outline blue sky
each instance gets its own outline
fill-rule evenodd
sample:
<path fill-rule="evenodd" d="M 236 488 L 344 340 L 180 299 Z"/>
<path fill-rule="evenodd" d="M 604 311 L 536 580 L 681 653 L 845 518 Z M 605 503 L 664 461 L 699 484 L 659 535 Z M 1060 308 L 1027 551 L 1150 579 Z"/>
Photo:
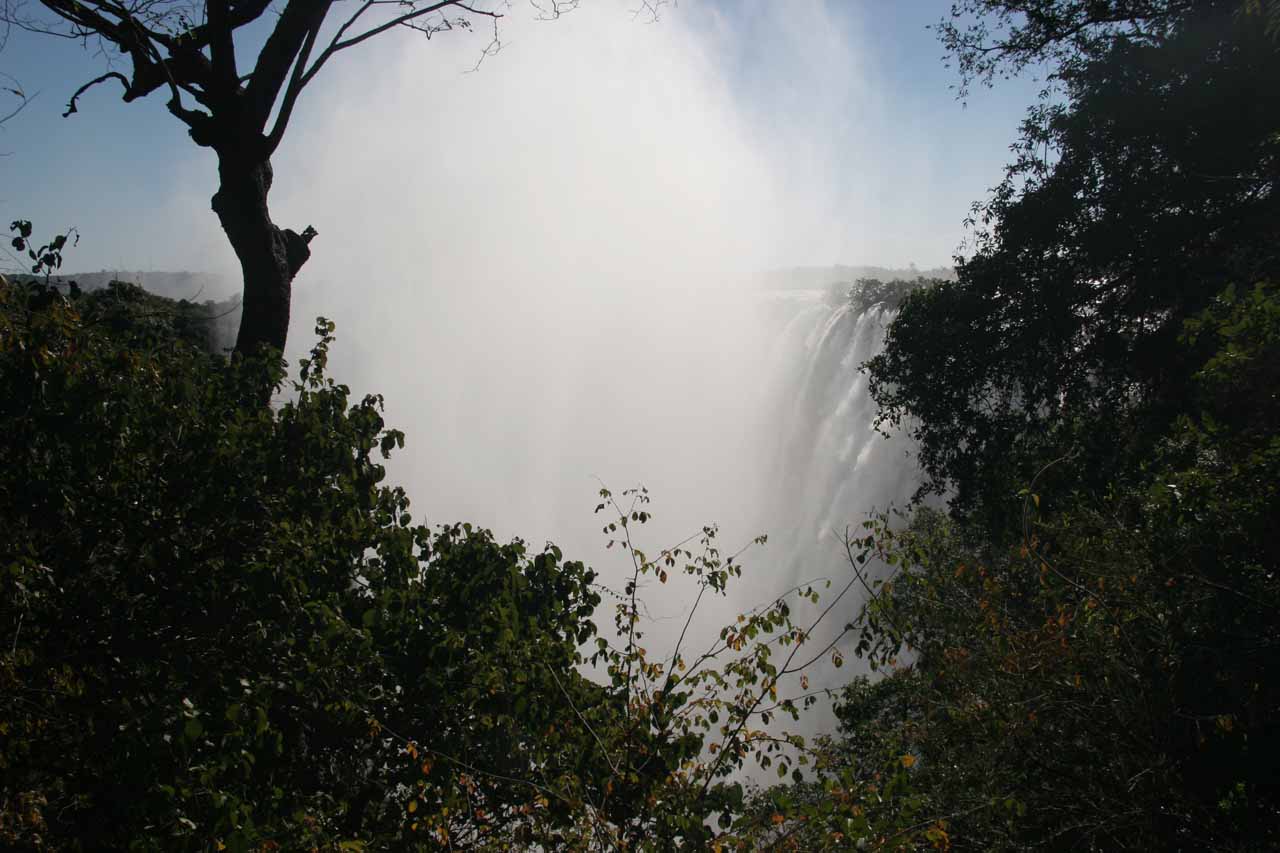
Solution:
<path fill-rule="evenodd" d="M 658 30 L 641 37 L 679 44 L 680 57 L 699 53 L 700 85 L 721 88 L 740 127 L 806 199 L 792 202 L 815 220 L 760 257 L 761 264 L 944 263 L 960 243 L 967 207 L 997 181 L 1023 111 L 1036 94 L 1033 80 L 975 92 L 965 106 L 954 97 L 955 74 L 942 63 L 941 48 L 927 27 L 946 13 L 947 0 L 789 0 L 784 4 L 762 0 L 684 0 L 655 26 L 631 22 L 625 2 L 589 1 L 574 16 L 593 16 L 582 37 L 614 30 Z M 161 97 L 124 105 L 113 81 L 82 96 L 76 116 L 60 118 L 71 91 L 104 70 L 104 59 L 74 43 L 14 32 L 0 55 L 0 70 L 18 78 L 35 100 L 0 132 L 0 219 L 32 218 L 40 235 L 74 224 L 82 242 L 67 261 L 74 269 L 227 267 L 230 262 L 208 204 L 214 169 L 213 157 L 189 143 L 183 126 L 165 112 Z M 571 38 L 550 31 L 566 24 L 525 25 L 532 13 L 517 1 L 510 14 L 510 45 L 473 76 L 462 71 L 481 36 L 461 36 L 457 45 L 388 39 L 334 62 L 304 98 L 292 137 L 277 157 L 277 191 L 286 192 L 292 164 L 304 168 L 313 153 L 307 127 L 343 108 L 342 97 L 377 101 L 377 90 L 351 95 L 351 79 L 366 86 L 399 88 L 407 84 L 378 73 L 382 58 L 413 51 L 464 90 L 482 75 L 486 86 L 503 86 L 521 61 L 575 48 Z M 341 213 L 327 208 L 320 192 L 305 213 L 327 239 L 339 239 Z M 647 79 L 642 69 L 635 78 L 619 80 L 610 114 L 625 114 L 628 100 Z M 439 125 L 465 139 L 469 127 L 465 111 L 456 117 L 435 112 Z M 322 191 L 325 178 L 310 173 L 307 186 Z M 585 115 L 594 109 L 588 93 L 580 106 Z"/>

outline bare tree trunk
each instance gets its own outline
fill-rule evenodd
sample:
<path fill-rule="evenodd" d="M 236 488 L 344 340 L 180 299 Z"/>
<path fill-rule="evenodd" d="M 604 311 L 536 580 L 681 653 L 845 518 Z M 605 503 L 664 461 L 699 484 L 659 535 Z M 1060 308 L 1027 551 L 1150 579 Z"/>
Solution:
<path fill-rule="evenodd" d="M 241 264 L 244 285 L 242 318 L 235 349 L 240 355 L 250 355 L 267 345 L 283 352 L 288 334 L 292 280 L 310 255 L 308 244 L 314 232 L 309 228 L 301 235 L 291 230 L 278 228 L 271 220 L 266 200 L 272 183 L 272 167 L 267 159 L 245 158 L 219 152 L 220 187 L 212 199 L 212 206 Z"/>

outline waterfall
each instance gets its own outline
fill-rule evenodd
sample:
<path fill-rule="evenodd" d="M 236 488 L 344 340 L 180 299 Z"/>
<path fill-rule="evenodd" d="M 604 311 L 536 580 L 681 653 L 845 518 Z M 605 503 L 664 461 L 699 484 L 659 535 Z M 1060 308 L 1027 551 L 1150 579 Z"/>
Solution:
<path fill-rule="evenodd" d="M 813 582 L 823 596 L 816 605 L 804 603 L 792 610 L 796 623 L 806 627 L 854 577 L 844 545 L 846 533 L 859 535 L 869 514 L 908 503 L 920 480 L 909 437 L 895 430 L 886 435 L 875 429 L 876 406 L 861 365 L 880 352 L 894 311 L 878 304 L 860 312 L 850 301 L 823 290 L 770 292 L 760 304 L 761 331 L 768 348 L 760 393 L 757 443 L 764 460 L 754 501 L 757 524 L 770 535 L 768 544 L 750 563 L 739 596 L 757 603 L 766 595 Z M 848 634 L 838 644 L 844 665 L 837 669 L 830 654 L 819 659 L 805 673 L 809 690 L 838 689 L 866 669 L 853 653 L 856 637 Z M 814 655 L 838 635 L 857 614 L 866 597 L 862 585 L 855 583 L 819 626 L 802 655 Z M 831 705 L 821 702 L 800 719 L 799 730 L 808 737 L 836 730 Z M 806 692 L 796 674 L 779 686 L 779 694 L 796 697 Z M 743 777 L 765 785 L 777 780 L 770 774 L 748 765 Z M 796 731 L 793 721 L 776 719 L 768 728 Z M 884 569 L 869 565 L 863 569 L 876 572 Z"/>
<path fill-rule="evenodd" d="M 769 443 L 768 463 L 758 499 L 760 521 L 767 523 L 770 537 L 771 564 L 780 575 L 778 584 L 802 582 L 809 576 L 848 575 L 843 543 L 846 528 L 856 533 L 870 512 L 906 503 L 919 481 L 906 435 L 884 435 L 874 429 L 876 406 L 860 366 L 879 352 L 894 312 L 877 305 L 860 313 L 846 300 L 833 301 L 825 291 L 791 291 L 771 295 L 765 321 L 778 330 L 769 359 L 771 367 L 764 393 L 765 418 L 762 423 L 762 440 Z"/>
<path fill-rule="evenodd" d="M 391 481 L 408 489 L 416 517 L 432 523 L 466 521 L 492 528 L 500 539 L 521 536 L 535 549 L 549 540 L 598 571 L 602 585 L 623 590 L 632 566 L 600 530 L 604 517 L 591 513 L 602 481 L 615 493 L 642 482 L 651 491 L 653 520 L 635 533 L 638 545 L 652 555 L 717 522 L 721 554 L 728 555 L 761 533 L 770 541 L 743 556 L 744 575 L 731 582 L 727 597 L 705 596 L 690 631 L 690 648 L 706 648 L 724 624 L 800 582 L 830 577 L 832 594 L 851 578 L 841 539 L 847 526 L 856 532 L 870 511 L 907 502 L 918 480 L 907 439 L 874 432 L 875 406 L 859 366 L 878 352 L 893 313 L 877 306 L 863 311 L 823 290 L 743 288 L 732 280 L 721 285 L 691 276 L 683 279 L 535 288 L 442 288 L 419 310 L 346 311 L 335 295 L 362 296 L 325 287 L 298 291 L 297 316 L 338 316 L 340 337 L 330 366 L 352 388 L 385 392 L 388 423 L 406 432 L 406 447 L 387 463 Z M 675 642 L 694 599 L 692 581 L 679 574 L 668 584 L 642 583 L 651 653 Z M 828 626 L 841 627 L 856 614 L 862 595 L 855 588 L 832 614 Z M 810 684 L 837 686 L 851 674 L 848 664 L 839 672 L 810 672 Z M 603 631 L 612 629 L 609 596 L 595 618 Z"/>

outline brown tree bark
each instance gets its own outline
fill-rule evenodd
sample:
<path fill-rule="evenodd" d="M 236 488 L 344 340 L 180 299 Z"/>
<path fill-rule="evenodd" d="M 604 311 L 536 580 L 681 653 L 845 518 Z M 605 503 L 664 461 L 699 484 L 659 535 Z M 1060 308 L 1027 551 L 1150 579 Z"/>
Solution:
<path fill-rule="evenodd" d="M 269 160 L 219 153 L 220 187 L 212 198 L 212 206 L 240 262 L 244 284 L 242 320 L 234 352 L 244 355 L 254 354 L 264 346 L 283 351 L 287 341 L 293 280 L 310 255 L 308 243 L 315 232 L 309 228 L 302 234 L 276 226 L 270 219 L 268 197 L 272 181 L 272 168 Z"/>

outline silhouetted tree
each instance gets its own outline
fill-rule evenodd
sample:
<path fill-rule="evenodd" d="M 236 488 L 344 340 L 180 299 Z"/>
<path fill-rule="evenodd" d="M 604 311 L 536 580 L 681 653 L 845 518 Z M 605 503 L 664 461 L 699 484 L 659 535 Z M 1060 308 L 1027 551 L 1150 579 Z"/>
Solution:
<path fill-rule="evenodd" d="M 888 334 L 884 353 L 871 361 L 871 385 L 886 421 L 912 419 L 923 466 L 937 486 L 953 487 L 956 505 L 974 509 L 985 503 L 999 515 L 1045 460 L 1076 451 L 1087 453 L 1096 486 L 1149 452 L 1150 444 L 1182 410 L 1190 377 L 1203 363 L 1204 353 L 1177 343 L 1186 321 L 1208 308 L 1227 285 L 1274 281 L 1280 266 L 1275 246 L 1280 150 L 1274 88 L 1266 85 L 1280 69 L 1280 46 L 1241 5 L 1206 2 L 1176 20 L 1155 47 L 1149 38 L 1114 32 L 1062 75 L 1067 103 L 1042 103 L 1032 109 L 1005 179 L 975 212 L 975 254 L 959 262 L 957 282 L 912 294 Z M 1072 9 L 1079 3 L 1037 4 Z"/>
<path fill-rule="evenodd" d="M 122 54 L 129 64 L 129 75 L 113 69 L 82 85 L 69 99 L 66 116 L 76 112 L 78 98 L 93 86 L 115 80 L 122 86 L 126 103 L 163 91 L 168 93 L 167 110 L 186 125 L 193 141 L 217 153 L 220 184 L 211 204 L 243 268 L 244 313 L 235 350 L 245 355 L 264 345 L 283 349 L 287 337 L 292 281 L 309 256 L 309 243 L 316 232 L 309 227 L 300 233 L 276 226 L 269 215 L 268 196 L 272 183 L 271 157 L 284 137 L 300 95 L 335 55 L 395 29 L 411 29 L 429 37 L 452 30 L 469 30 L 477 20 L 493 24 L 496 31 L 480 58 L 496 49 L 498 11 L 462 0 L 338 3 L 333 0 L 211 0 L 202 3 L 191 0 L 41 0 L 34 10 L 18 0 L 0 0 L 0 22 L 29 32 L 52 35 L 102 47 L 109 55 Z M 544 17 L 555 17 L 577 1 L 549 0 L 534 5 Z M 244 61 L 250 46 L 261 45 L 251 66 Z"/>

